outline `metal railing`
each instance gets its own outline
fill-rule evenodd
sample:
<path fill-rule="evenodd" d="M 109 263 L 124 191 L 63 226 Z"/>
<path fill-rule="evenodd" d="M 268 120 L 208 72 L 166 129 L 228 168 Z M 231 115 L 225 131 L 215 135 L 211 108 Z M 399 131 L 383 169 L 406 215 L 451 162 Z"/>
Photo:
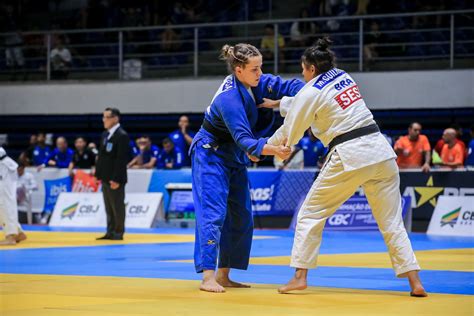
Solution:
<path fill-rule="evenodd" d="M 58 71 L 57 62 L 51 58 L 51 50 L 58 44 L 58 37 L 62 37 L 66 48 L 72 52 L 73 62 L 62 69 L 75 79 L 121 79 L 130 78 L 129 72 L 134 69 L 123 63 L 128 60 L 138 60 L 141 67 L 135 66 L 144 78 L 187 76 L 195 77 L 222 74 L 226 69 L 218 60 L 219 49 L 225 43 L 249 42 L 259 46 L 263 39 L 274 47 L 262 50 L 267 70 L 276 73 L 290 73 L 299 72 L 300 57 L 303 50 L 318 37 L 329 35 L 335 42 L 333 48 L 336 52 L 339 63 L 357 71 L 396 69 L 411 69 L 406 65 L 413 63 L 410 67 L 423 68 L 419 61 L 425 62 L 427 68 L 474 67 L 474 10 L 432 12 L 295 19 L 265 20 L 257 21 L 118 28 L 45 31 L 0 34 L 0 38 L 7 40 L 15 36 L 22 38 L 20 43 L 5 45 L 3 49 L 10 52 L 9 59 L 0 60 L 0 64 L 10 63 L 10 67 L 0 68 L 0 79 L 15 75 L 22 75 L 30 79 L 51 80 Z M 300 35 L 301 45 L 293 43 L 293 36 L 290 32 L 293 22 L 313 24 L 318 31 Z M 263 27 L 269 24 L 273 26 L 273 35 L 263 34 Z M 418 20 L 424 20 L 424 27 L 414 27 Z M 368 43 L 368 39 L 378 34 L 379 40 Z M 280 37 L 291 45 L 279 46 Z M 165 39 L 164 34 L 171 34 L 171 39 Z M 374 29 L 374 23 L 378 24 L 379 30 Z"/>

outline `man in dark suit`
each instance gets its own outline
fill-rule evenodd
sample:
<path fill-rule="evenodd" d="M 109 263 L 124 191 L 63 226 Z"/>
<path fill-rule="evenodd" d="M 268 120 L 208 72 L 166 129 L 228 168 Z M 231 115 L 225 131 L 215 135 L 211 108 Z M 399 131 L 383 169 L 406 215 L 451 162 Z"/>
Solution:
<path fill-rule="evenodd" d="M 120 127 L 120 111 L 115 108 L 106 108 L 103 114 L 103 123 L 106 131 L 102 134 L 96 166 L 96 174 L 97 179 L 102 181 L 102 188 L 104 201 L 107 217 L 107 231 L 105 235 L 96 239 L 101 240 L 122 240 L 125 228 L 125 186 L 127 182 L 127 165 L 129 158 L 129 137 L 125 130 Z"/>

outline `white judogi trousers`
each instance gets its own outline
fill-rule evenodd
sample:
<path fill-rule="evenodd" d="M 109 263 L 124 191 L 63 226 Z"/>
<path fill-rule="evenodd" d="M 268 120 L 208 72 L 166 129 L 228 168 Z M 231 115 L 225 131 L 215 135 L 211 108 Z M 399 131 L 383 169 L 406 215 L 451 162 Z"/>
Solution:
<path fill-rule="evenodd" d="M 19 223 L 18 218 L 18 212 L 16 196 L 16 182 L 8 181 L 11 183 L 7 183 L 0 184 L 0 223 L 2 224 L 5 236 L 15 234 L 15 235 L 23 231 Z"/>
<path fill-rule="evenodd" d="M 15 235 L 23 231 L 18 221 L 18 209 L 16 196 L 17 184 L 17 164 L 7 156 L 0 162 L 0 223 L 4 229 L 5 236 L 15 234 Z"/>
<path fill-rule="evenodd" d="M 322 239 L 322 232 L 327 219 L 348 199 L 352 196 L 359 186 L 363 187 L 368 201 L 388 249 L 393 268 L 398 277 L 404 277 L 406 272 L 420 269 L 402 220 L 401 197 L 399 187 L 399 171 L 394 158 L 353 170 L 345 171 L 339 154 L 336 149 L 331 155 L 312 186 L 299 212 L 291 258 L 291 267 L 308 269 L 317 267 L 317 260 Z"/>

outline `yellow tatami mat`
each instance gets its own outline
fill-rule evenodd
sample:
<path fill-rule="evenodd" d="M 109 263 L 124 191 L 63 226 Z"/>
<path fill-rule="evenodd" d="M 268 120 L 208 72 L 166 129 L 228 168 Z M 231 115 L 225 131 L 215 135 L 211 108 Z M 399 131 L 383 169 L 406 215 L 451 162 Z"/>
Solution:
<path fill-rule="evenodd" d="M 441 294 L 432 294 L 427 298 L 412 298 L 405 292 L 376 291 L 348 289 L 310 288 L 303 293 L 288 295 L 277 294 L 275 285 L 255 285 L 250 289 L 231 289 L 225 294 L 212 294 L 198 291 L 198 281 L 184 281 L 161 279 L 38 275 L 20 275 L 2 274 L 0 278 L 0 316 L 47 316 L 138 315 L 155 315 L 230 316 L 234 315 L 257 316 L 267 315 L 278 316 L 296 315 L 300 316 L 331 315 L 428 315 L 432 316 L 461 315 L 472 315 L 474 300 L 472 296 Z"/>

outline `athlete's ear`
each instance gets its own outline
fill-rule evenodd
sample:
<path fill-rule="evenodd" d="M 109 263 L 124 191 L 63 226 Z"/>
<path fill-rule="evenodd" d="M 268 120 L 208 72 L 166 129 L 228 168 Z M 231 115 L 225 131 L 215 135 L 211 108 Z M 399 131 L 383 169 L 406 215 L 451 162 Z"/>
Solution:
<path fill-rule="evenodd" d="M 314 76 L 314 75 L 316 72 L 316 67 L 313 65 L 312 64 L 310 69 L 313 76 Z"/>
<path fill-rule="evenodd" d="M 237 66 L 236 65 L 234 72 L 235 70 L 235 73 L 240 75 L 241 74 L 243 69 L 241 68 L 243 67 Z"/>

